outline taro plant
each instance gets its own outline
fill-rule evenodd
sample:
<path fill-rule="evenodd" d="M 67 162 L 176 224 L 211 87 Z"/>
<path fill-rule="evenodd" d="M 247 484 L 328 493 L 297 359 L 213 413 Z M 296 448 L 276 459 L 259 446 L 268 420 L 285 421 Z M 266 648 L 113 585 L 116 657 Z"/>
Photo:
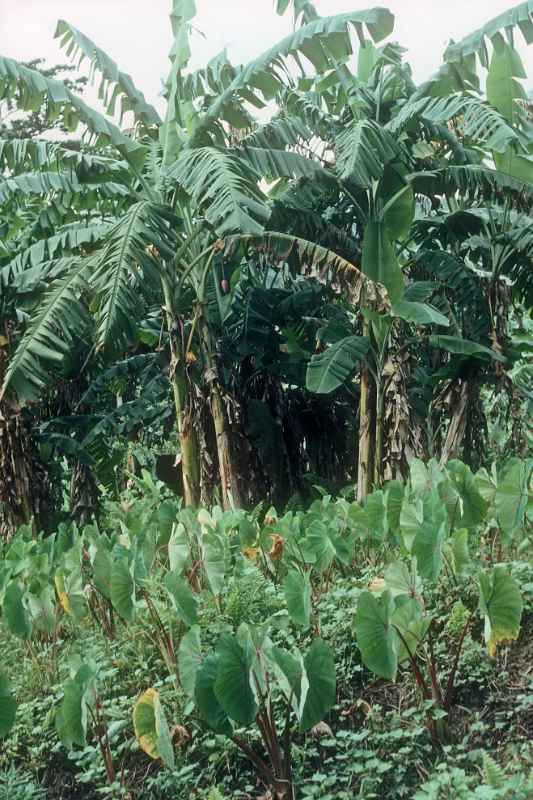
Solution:
<path fill-rule="evenodd" d="M 70 750 L 75 746 L 85 747 L 89 733 L 96 739 L 105 767 L 107 781 L 110 786 L 114 785 L 118 777 L 111 750 L 108 721 L 104 712 L 102 700 L 98 687 L 100 678 L 98 666 L 92 661 L 81 662 L 77 660 L 71 664 L 70 675 L 63 688 L 63 698 L 56 712 L 55 723 L 57 732 L 62 743 Z"/>
<path fill-rule="evenodd" d="M 332 651 L 322 639 L 316 638 L 304 654 L 297 650 L 290 651 L 274 644 L 270 638 L 267 624 L 255 628 L 243 623 L 235 634 L 226 633 L 221 636 L 215 648 L 206 654 L 202 652 L 199 629 L 194 626 L 182 640 L 178 656 L 182 686 L 201 717 L 215 732 L 229 737 L 254 765 L 258 775 L 276 799 L 293 800 L 295 793 L 291 750 L 295 732 L 305 733 L 320 723 L 334 704 L 336 697 L 335 667 Z M 253 725 L 258 729 L 267 758 L 260 755 L 244 737 L 243 730 Z"/>
<path fill-rule="evenodd" d="M 406 488 L 397 517 L 400 557 L 386 568 L 383 578 L 373 581 L 369 589 L 359 595 L 355 619 L 357 641 L 364 664 L 376 674 L 388 680 L 395 680 L 401 664 L 409 665 L 428 711 L 428 727 L 434 739 L 443 739 L 446 734 L 443 720 L 453 704 L 456 678 L 463 646 L 477 619 L 483 621 L 485 642 L 490 656 L 494 657 L 499 644 L 516 639 L 519 634 L 523 603 L 519 586 L 502 563 L 486 569 L 470 550 L 469 541 L 474 541 L 486 519 L 487 506 L 468 467 L 460 462 L 451 462 L 442 471 L 434 461 L 426 465 L 415 461 L 412 466 L 410 483 Z M 445 572 L 453 579 L 458 595 L 456 602 L 448 607 L 444 616 L 433 607 L 432 600 L 443 593 L 441 578 Z M 438 663 L 435 646 L 437 638 L 443 636 L 445 627 L 456 632 L 447 662 L 446 679 L 442 680 L 444 665 Z M 472 594 L 472 583 L 478 589 Z"/>
<path fill-rule="evenodd" d="M 8 678 L 4 673 L 0 671 L 0 737 L 5 737 L 10 731 L 14 724 L 16 712 L 16 702 L 13 696 Z"/>

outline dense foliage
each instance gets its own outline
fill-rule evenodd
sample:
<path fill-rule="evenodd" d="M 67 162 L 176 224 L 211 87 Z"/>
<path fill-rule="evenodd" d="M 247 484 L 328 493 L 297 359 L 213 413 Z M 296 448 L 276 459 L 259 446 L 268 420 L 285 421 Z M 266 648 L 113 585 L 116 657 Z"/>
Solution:
<path fill-rule="evenodd" d="M 533 793 L 529 662 L 532 656 L 531 487 L 533 180 L 533 117 L 515 35 L 533 42 L 533 1 L 518 5 L 446 50 L 438 74 L 416 86 L 403 48 L 391 39 L 395 18 L 383 7 L 321 18 L 308 0 L 276 0 L 276 11 L 293 14 L 293 33 L 246 65 L 232 65 L 224 51 L 199 70 L 189 69 L 195 0 L 172 0 L 173 39 L 163 118 L 109 56 L 70 23 L 59 20 L 56 36 L 79 68 L 87 61 L 107 113 L 90 108 L 81 97 L 85 81 L 66 68 L 0 58 L 0 644 L 0 797 L 154 797 L 306 797 L 527 798 Z"/>

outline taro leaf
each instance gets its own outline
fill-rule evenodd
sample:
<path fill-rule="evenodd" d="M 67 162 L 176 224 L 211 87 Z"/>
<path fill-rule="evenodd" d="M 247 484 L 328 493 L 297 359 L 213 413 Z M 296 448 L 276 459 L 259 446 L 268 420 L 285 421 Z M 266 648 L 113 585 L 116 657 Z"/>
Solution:
<path fill-rule="evenodd" d="M 300 732 L 305 732 L 320 722 L 335 703 L 336 697 L 336 683 L 334 658 L 330 647 L 321 639 L 317 638 L 313 642 L 304 659 L 304 666 L 309 684 L 299 723 Z"/>
<path fill-rule="evenodd" d="M 38 593 L 28 592 L 27 597 L 28 609 L 33 627 L 42 632 L 49 635 L 53 633 L 56 623 L 56 617 L 55 613 L 56 609 L 55 600 L 55 596 L 52 587 L 49 585 L 41 588 Z"/>
<path fill-rule="evenodd" d="M 319 520 L 313 520 L 307 528 L 305 538 L 301 544 L 302 551 L 308 563 L 312 563 L 319 571 L 323 572 L 330 567 L 336 555 L 335 547 L 329 536 L 327 525 L 323 522 Z"/>
<path fill-rule="evenodd" d="M 251 724 L 257 714 L 257 706 L 250 682 L 250 670 L 251 662 L 250 653 L 240 645 L 236 637 L 229 634 L 223 634 L 217 646 L 218 665 L 214 688 L 216 698 L 230 719 L 244 726 Z"/>
<path fill-rule="evenodd" d="M 56 714 L 56 729 L 60 739 L 69 750 L 75 745 L 82 747 L 86 746 L 87 722 L 87 691 L 94 678 L 95 674 L 91 667 L 86 664 L 82 664 L 74 678 L 70 678 L 64 685 L 64 695 Z"/>
<path fill-rule="evenodd" d="M 468 545 L 468 530 L 465 528 L 461 528 L 453 532 L 451 544 L 451 550 L 455 572 L 459 575 L 464 573 L 467 569 L 471 562 Z"/>
<path fill-rule="evenodd" d="M 203 662 L 197 673 L 195 689 L 195 698 L 198 709 L 201 715 L 210 727 L 217 733 L 224 734 L 228 736 L 232 735 L 233 730 L 227 714 L 222 707 L 217 698 L 214 688 L 218 671 L 219 655 L 213 654 L 206 657 Z"/>
<path fill-rule="evenodd" d="M 196 677 L 202 663 L 201 645 L 200 636 L 200 628 L 195 625 L 185 634 L 181 640 L 178 652 L 178 665 L 179 675 L 182 687 L 186 694 L 190 697 L 194 697 L 196 681 Z"/>
<path fill-rule="evenodd" d="M 114 608 L 122 619 L 131 622 L 135 616 L 134 585 L 134 581 L 128 564 L 126 559 L 120 559 L 113 563 L 111 571 L 110 587 L 111 601 Z"/>
<path fill-rule="evenodd" d="M 524 524 L 525 513 L 528 501 L 528 481 L 531 476 L 532 462 L 513 458 L 506 467 L 503 476 L 499 476 L 498 484 L 495 495 L 495 508 L 498 520 L 503 530 L 507 535 L 511 535 Z"/>
<path fill-rule="evenodd" d="M 11 581 L 6 590 L 3 603 L 3 612 L 8 630 L 15 636 L 22 639 L 29 639 L 31 635 L 31 624 L 25 609 L 23 602 L 23 591 L 18 583 Z"/>
<path fill-rule="evenodd" d="M 387 527 L 392 534 L 398 534 L 400 529 L 400 518 L 405 489 L 403 484 L 399 481 L 394 480 L 387 483 L 385 491 L 385 502 L 387 514 Z"/>
<path fill-rule="evenodd" d="M 293 704 L 296 709 L 300 706 L 302 686 L 303 664 L 300 657 L 296 657 L 281 648 L 275 646 L 270 649 L 270 658 L 277 668 L 280 684 L 287 698 L 292 695 Z"/>
<path fill-rule="evenodd" d="M 523 604 L 520 589 L 515 580 L 508 574 L 504 566 L 496 566 L 489 572 L 483 572 L 479 574 L 480 599 L 479 603 L 481 612 L 484 616 L 485 628 L 485 639 L 490 656 L 495 657 L 498 644 L 517 639 L 519 634 Z"/>
<path fill-rule="evenodd" d="M 217 534 L 213 532 L 204 532 L 203 541 L 204 565 L 208 582 L 213 595 L 217 596 L 221 593 L 224 586 L 225 570 L 225 556 L 224 543 L 221 537 Z"/>
<path fill-rule="evenodd" d="M 161 759 L 166 766 L 173 769 L 175 765 L 174 753 L 168 725 L 161 705 L 158 692 L 154 688 L 150 688 L 141 695 L 135 704 L 133 714 L 133 724 L 136 737 L 142 750 L 154 760 Z"/>
<path fill-rule="evenodd" d="M 179 576 L 178 572 L 168 572 L 165 577 L 164 584 L 170 598 L 173 606 L 181 620 L 189 627 L 196 624 L 198 613 L 198 601 L 197 597 L 192 591 L 187 581 Z"/>
<path fill-rule="evenodd" d="M 181 522 L 174 526 L 168 545 L 169 561 L 170 569 L 174 572 L 181 573 L 189 560 L 190 554 L 190 546 L 185 527 Z"/>
<path fill-rule="evenodd" d="M 383 542 L 388 532 L 388 523 L 385 493 L 381 490 L 377 490 L 368 495 L 365 504 L 364 509 L 367 515 L 369 531 L 371 538 L 375 541 Z"/>
<path fill-rule="evenodd" d="M 83 591 L 83 579 L 80 566 L 76 566 L 71 570 L 60 568 L 54 577 L 54 581 L 60 605 L 68 615 L 77 621 L 81 621 L 87 613 L 87 607 L 86 598 Z"/>
<path fill-rule="evenodd" d="M 293 623 L 300 626 L 305 630 L 309 627 L 311 610 L 311 588 L 308 576 L 294 570 L 288 573 L 283 583 L 283 588 L 289 614 Z"/>
<path fill-rule="evenodd" d="M 431 617 L 423 615 L 422 610 L 419 604 L 415 599 L 401 595 L 396 602 L 396 608 L 392 617 L 393 624 L 399 633 L 398 656 L 398 663 L 402 663 L 415 654 L 416 650 L 424 638 L 431 623 Z"/>
<path fill-rule="evenodd" d="M 103 543 L 99 543 L 93 561 L 93 578 L 95 587 L 106 599 L 110 600 L 111 596 L 111 573 L 112 563 L 110 553 Z"/>
<path fill-rule="evenodd" d="M 392 617 L 395 606 L 394 601 L 389 591 L 384 591 L 378 599 L 372 592 L 365 591 L 360 594 L 358 602 L 355 620 L 355 629 L 358 644 L 364 664 L 377 675 L 390 680 L 395 680 L 398 663 L 398 636 L 392 624 Z"/>
<path fill-rule="evenodd" d="M 417 559 L 417 566 L 421 577 L 436 581 L 442 566 L 442 549 L 448 526 L 448 519 L 446 507 L 440 497 L 438 490 L 434 488 L 426 496 L 423 501 L 423 519 L 422 524 L 416 534 L 411 552 Z"/>
<path fill-rule="evenodd" d="M 0 737 L 5 737 L 10 731 L 14 723 L 16 712 L 16 702 L 12 694 L 7 676 L 2 672 L 0 672 Z"/>
<path fill-rule="evenodd" d="M 475 477 L 467 465 L 457 460 L 452 460 L 445 466 L 454 487 L 462 502 L 455 508 L 451 510 L 450 517 L 455 525 L 467 528 L 471 528 L 477 526 L 484 520 L 488 506 L 479 491 Z"/>
<path fill-rule="evenodd" d="M 415 563 L 411 567 L 403 561 L 398 561 L 389 565 L 385 571 L 384 576 L 386 587 L 390 592 L 393 597 L 404 595 L 415 599 L 421 597 L 423 586 L 421 579 L 417 574 Z"/>
<path fill-rule="evenodd" d="M 411 554 L 416 536 L 422 524 L 423 518 L 423 504 L 421 498 L 416 498 L 411 502 L 407 493 L 404 495 L 400 516 L 400 527 L 403 543 L 407 551 Z"/>

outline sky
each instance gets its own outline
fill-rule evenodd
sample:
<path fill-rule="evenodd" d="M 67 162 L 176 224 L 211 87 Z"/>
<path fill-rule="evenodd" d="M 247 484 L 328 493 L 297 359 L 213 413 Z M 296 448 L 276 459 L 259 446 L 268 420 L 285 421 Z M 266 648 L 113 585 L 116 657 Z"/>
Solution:
<path fill-rule="evenodd" d="M 118 63 L 122 71 L 130 74 L 147 99 L 161 108 L 161 80 L 167 76 L 171 37 L 168 16 L 171 0 L 0 0 L 0 55 L 22 60 L 45 57 L 50 65 L 66 61 L 53 36 L 57 19 L 63 18 L 81 30 Z M 416 82 L 425 80 L 439 67 L 445 47 L 450 38 L 458 40 L 515 4 L 506 0 L 379 0 L 374 4 L 387 6 L 397 18 L 392 38 L 408 49 L 407 57 L 412 66 Z M 198 14 L 195 24 L 200 33 L 194 36 L 192 67 L 199 67 L 227 46 L 232 63 L 246 63 L 291 31 L 291 15 L 280 18 L 274 12 L 274 0 L 197 0 Z M 372 3 L 364 0 L 314 0 L 319 13 L 326 15 L 372 7 Z M 533 74 L 533 47 L 521 48 L 527 72 Z M 88 99 L 93 100 L 94 90 L 88 90 Z"/>

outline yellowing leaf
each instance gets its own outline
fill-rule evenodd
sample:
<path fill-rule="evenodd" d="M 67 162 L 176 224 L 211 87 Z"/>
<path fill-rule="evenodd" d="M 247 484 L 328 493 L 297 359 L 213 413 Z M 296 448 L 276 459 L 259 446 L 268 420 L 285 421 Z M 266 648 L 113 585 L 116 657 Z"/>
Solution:
<path fill-rule="evenodd" d="M 161 759 L 166 766 L 174 768 L 174 754 L 169 729 L 161 705 L 158 692 L 153 688 L 149 688 L 139 698 L 134 706 L 133 717 L 134 730 L 141 749 L 154 760 Z"/>

